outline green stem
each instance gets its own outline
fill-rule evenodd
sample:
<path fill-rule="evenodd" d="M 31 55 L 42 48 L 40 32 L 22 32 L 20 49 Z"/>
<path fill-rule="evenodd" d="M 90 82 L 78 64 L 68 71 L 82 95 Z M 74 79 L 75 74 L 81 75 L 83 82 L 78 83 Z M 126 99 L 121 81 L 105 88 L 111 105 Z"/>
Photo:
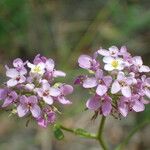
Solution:
<path fill-rule="evenodd" d="M 103 131 L 106 118 L 107 117 L 103 116 L 102 117 L 98 131 L 97 137 L 97 141 L 98 140 L 100 144 L 103 149 L 104 150 L 108 150 L 108 149 L 103 139 L 102 135 Z"/>
<path fill-rule="evenodd" d="M 78 135 L 82 137 L 93 139 L 97 139 L 97 136 L 95 134 L 91 133 L 88 132 L 83 130 L 84 129 L 73 129 L 65 127 L 62 125 L 60 125 L 60 128 L 65 131 L 72 133 L 76 135 Z"/>

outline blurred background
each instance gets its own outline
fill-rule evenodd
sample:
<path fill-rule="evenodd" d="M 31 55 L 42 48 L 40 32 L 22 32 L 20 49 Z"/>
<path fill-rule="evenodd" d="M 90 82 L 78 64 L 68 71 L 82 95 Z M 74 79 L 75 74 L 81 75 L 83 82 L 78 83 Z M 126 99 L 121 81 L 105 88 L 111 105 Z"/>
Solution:
<path fill-rule="evenodd" d="M 82 72 L 78 68 L 76 61 L 80 54 L 90 54 L 101 47 L 107 48 L 113 45 L 120 46 L 125 44 L 133 55 L 140 55 L 144 58 L 144 63 L 148 65 L 150 64 L 150 11 L 150 0 L 65 0 L 0 0 L 0 68 L 1 84 L 5 79 L 6 81 L 5 74 L 4 64 L 10 64 L 13 59 L 17 57 L 20 57 L 24 59 L 32 60 L 36 54 L 40 53 L 41 54 L 54 59 L 57 63 L 57 68 L 67 72 L 67 79 L 64 80 L 71 84 L 73 79 Z M 8 117 L 8 113 L 0 112 L 0 150 L 27 150 L 100 150 L 99 146 L 97 142 L 84 139 L 66 133 L 66 138 L 62 141 L 58 141 L 54 138 L 51 127 L 48 129 L 41 129 L 32 121 L 27 128 L 25 125 L 27 120 L 25 120 L 12 117 Z M 91 122 L 92 112 L 84 111 L 86 101 L 88 96 L 83 89 L 79 87 L 75 87 L 76 92 L 70 97 L 74 105 L 61 108 L 64 114 L 58 118 L 68 127 L 83 127 L 90 131 L 96 131 L 99 119 Z M 108 118 L 105 130 L 106 139 L 112 150 L 127 135 L 130 130 L 150 116 L 150 107 L 147 106 L 145 112 L 136 114 L 130 114 L 128 118 L 124 118 L 120 121 L 111 117 Z M 133 137 L 125 150 L 150 150 L 150 126 L 148 125 L 136 133 Z"/>

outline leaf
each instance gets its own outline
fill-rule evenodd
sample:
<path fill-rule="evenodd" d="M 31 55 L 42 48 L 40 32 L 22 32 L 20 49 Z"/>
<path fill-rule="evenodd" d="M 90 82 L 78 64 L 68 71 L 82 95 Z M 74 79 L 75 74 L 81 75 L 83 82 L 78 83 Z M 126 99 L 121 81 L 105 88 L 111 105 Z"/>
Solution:
<path fill-rule="evenodd" d="M 55 124 L 53 129 L 55 138 L 59 140 L 62 140 L 64 137 L 64 135 L 59 125 L 57 124 Z"/>

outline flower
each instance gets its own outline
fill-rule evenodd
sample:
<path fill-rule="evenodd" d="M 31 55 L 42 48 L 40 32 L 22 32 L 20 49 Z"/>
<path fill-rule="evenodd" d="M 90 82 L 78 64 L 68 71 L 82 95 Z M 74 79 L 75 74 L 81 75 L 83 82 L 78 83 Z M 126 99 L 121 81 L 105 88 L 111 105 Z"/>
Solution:
<path fill-rule="evenodd" d="M 95 77 L 85 79 L 83 82 L 83 87 L 86 88 L 92 88 L 96 86 L 97 86 L 96 93 L 100 96 L 102 96 L 107 92 L 110 85 L 112 81 L 112 80 L 111 76 L 103 76 L 103 71 L 98 69 L 95 74 Z"/>
<path fill-rule="evenodd" d="M 63 84 L 59 86 L 60 92 L 59 96 L 57 98 L 60 103 L 65 104 L 71 104 L 71 101 L 65 98 L 67 97 L 64 97 L 72 93 L 73 91 L 73 87 L 69 85 L 65 84 Z"/>
<path fill-rule="evenodd" d="M 52 105 L 54 100 L 53 101 L 53 97 L 55 97 L 59 96 L 60 92 L 58 88 L 51 87 L 48 82 L 44 83 L 43 82 L 42 88 L 37 89 L 37 92 L 40 97 L 44 99 L 42 100 L 46 101 L 44 102 L 50 105 Z"/>
<path fill-rule="evenodd" d="M 36 64 L 32 64 L 28 62 L 27 65 L 30 69 L 31 67 L 31 73 L 36 74 L 43 75 L 45 72 L 45 64 L 43 62 L 39 62 L 41 63 L 34 65 Z"/>
<path fill-rule="evenodd" d="M 98 53 L 103 56 L 116 57 L 117 57 L 119 53 L 119 49 L 115 46 L 112 46 L 108 49 L 110 50 L 102 49 L 101 47 L 99 51 L 98 49 Z"/>
<path fill-rule="evenodd" d="M 59 105 L 71 104 L 71 101 L 66 97 L 73 92 L 73 88 L 72 86 L 65 83 L 60 83 L 55 81 L 55 78 L 61 77 L 65 77 L 66 73 L 60 70 L 56 69 L 54 60 L 50 58 L 47 58 L 38 54 L 31 63 L 27 60 L 24 63 L 22 59 L 18 58 L 13 61 L 12 68 L 9 68 L 6 64 L 6 76 L 10 78 L 9 79 L 6 85 L 4 82 L 4 87 L 0 89 L 0 99 L 3 103 L 2 102 L 1 108 L 8 110 L 11 114 L 15 114 L 19 116 L 20 117 L 24 117 L 28 118 L 29 117 L 36 121 L 38 125 L 47 127 L 50 124 L 54 123 L 56 116 L 57 112 L 60 112 L 57 107 L 59 101 Z M 9 107 L 12 109 L 7 109 Z"/>
<path fill-rule="evenodd" d="M 43 116 L 38 118 L 37 121 L 39 126 L 46 128 L 48 125 L 49 124 L 53 124 L 55 122 L 56 118 L 56 113 L 52 110 L 50 109 L 52 108 L 44 108 L 43 111 Z"/>
<path fill-rule="evenodd" d="M 18 96 L 16 92 L 14 91 L 12 91 L 8 89 L 0 89 L 0 99 L 4 99 L 4 103 L 3 103 L 2 107 L 6 107 L 10 105 L 17 100 Z"/>
<path fill-rule="evenodd" d="M 97 95 L 95 95 L 95 96 L 89 99 L 86 104 L 87 108 L 92 109 L 90 110 L 98 111 L 104 115 L 104 116 L 108 116 L 111 112 L 112 108 L 111 103 L 112 99 L 107 95 L 106 95 L 102 97 L 101 97 Z"/>
<path fill-rule="evenodd" d="M 119 92 L 120 90 L 122 92 L 123 96 L 127 97 L 131 97 L 131 90 L 130 86 L 133 84 L 133 80 L 129 77 L 125 77 L 125 74 L 123 72 L 119 72 L 117 78 L 112 85 L 111 92 L 113 94 L 115 94 Z"/>
<path fill-rule="evenodd" d="M 150 72 L 150 68 L 148 66 L 144 65 L 143 64 L 142 58 L 140 56 L 136 56 L 132 58 L 133 64 L 133 65 L 137 67 L 137 69 L 140 73 L 145 72 Z"/>
<path fill-rule="evenodd" d="M 9 69 L 10 68 L 7 68 L 6 75 L 7 77 L 11 78 L 11 79 L 7 81 L 7 86 L 9 87 L 13 87 L 17 85 L 18 84 L 24 83 L 26 80 L 25 76 L 23 76 L 27 73 L 23 72 L 20 72 L 13 68 Z"/>
<path fill-rule="evenodd" d="M 141 97 L 137 94 L 135 95 L 133 95 L 129 98 L 125 97 L 121 97 L 121 98 L 118 105 L 119 111 L 125 118 L 130 110 L 131 111 L 140 112 L 144 110 L 145 108 L 144 104 L 140 98 Z"/>
<path fill-rule="evenodd" d="M 99 68 L 99 64 L 96 59 L 97 58 L 93 58 L 87 55 L 81 55 L 78 60 L 78 62 L 80 67 L 85 69 L 94 71 L 98 69 Z"/>
<path fill-rule="evenodd" d="M 38 103 L 37 97 L 35 96 L 33 96 L 27 97 L 23 95 L 23 96 L 20 97 L 20 103 L 17 108 L 18 116 L 21 117 L 25 116 L 30 111 L 33 117 L 38 118 L 41 114 L 41 110 L 37 103 Z"/>
<path fill-rule="evenodd" d="M 123 70 L 124 69 L 124 65 L 123 60 L 122 58 L 118 58 L 108 57 L 104 57 L 103 60 L 104 63 L 106 63 L 104 67 L 105 70 L 108 71 L 119 70 Z"/>
<path fill-rule="evenodd" d="M 108 50 L 101 48 L 94 53 L 94 58 L 87 55 L 81 55 L 78 60 L 79 66 L 84 69 L 88 70 L 92 70 L 92 73 L 88 74 L 82 74 L 77 77 L 74 83 L 81 86 L 87 90 L 91 96 L 86 103 L 87 108 L 94 111 L 94 112 L 97 117 L 97 112 L 105 116 L 109 115 L 116 116 L 120 116 L 120 113 L 124 117 L 126 117 L 129 111 L 133 111 L 137 112 L 144 111 L 145 105 L 150 103 L 146 100 L 150 98 L 150 78 L 147 76 L 150 70 L 148 66 L 144 65 L 141 56 L 136 56 L 134 57 L 130 54 L 125 46 L 122 46 L 120 49 L 115 46 L 111 46 Z M 101 64 L 96 68 L 93 62 L 94 62 L 95 60 L 97 64 Z M 98 54 L 104 58 L 98 60 Z M 92 68 L 94 65 L 94 69 Z"/>

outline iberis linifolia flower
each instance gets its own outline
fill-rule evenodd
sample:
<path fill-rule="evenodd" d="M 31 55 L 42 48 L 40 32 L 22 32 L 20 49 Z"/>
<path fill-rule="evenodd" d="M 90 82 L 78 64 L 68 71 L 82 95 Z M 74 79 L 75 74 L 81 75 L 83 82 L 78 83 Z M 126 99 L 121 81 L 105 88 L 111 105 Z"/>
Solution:
<path fill-rule="evenodd" d="M 108 50 L 101 48 L 95 52 L 92 57 L 87 55 L 81 55 L 78 60 L 79 67 L 88 70 L 87 74 L 82 74 L 77 77 L 74 83 L 80 85 L 87 90 L 91 97 L 87 100 L 86 105 L 87 108 L 94 111 L 96 114 L 100 114 L 106 116 L 111 115 L 119 117 L 120 116 L 126 117 L 128 113 L 133 111 L 138 112 L 144 111 L 146 104 L 149 104 L 150 94 L 150 78 L 147 74 L 150 72 L 150 68 L 143 64 L 143 59 L 139 56 L 133 56 L 128 52 L 126 47 L 122 46 L 120 49 L 115 46 L 111 46 Z"/>
<path fill-rule="evenodd" d="M 57 105 L 66 105 L 71 104 L 71 101 L 66 97 L 74 91 L 72 86 L 65 83 L 57 83 L 54 79 L 60 77 L 64 77 L 67 75 L 63 71 L 55 69 L 55 63 L 53 59 L 49 58 L 49 59 L 43 56 L 37 55 L 34 60 L 33 62 L 25 61 L 24 63 L 22 59 L 18 58 L 13 61 L 12 67 L 5 66 L 6 70 L 6 77 L 9 79 L 4 83 L 4 87 L 0 89 L 1 110 L 2 109 L 10 110 L 10 113 L 18 115 L 21 119 L 21 117 L 25 117 L 31 119 L 31 118 L 35 120 L 40 126 L 45 127 L 55 122 L 57 112 L 61 112 L 57 109 Z"/>

